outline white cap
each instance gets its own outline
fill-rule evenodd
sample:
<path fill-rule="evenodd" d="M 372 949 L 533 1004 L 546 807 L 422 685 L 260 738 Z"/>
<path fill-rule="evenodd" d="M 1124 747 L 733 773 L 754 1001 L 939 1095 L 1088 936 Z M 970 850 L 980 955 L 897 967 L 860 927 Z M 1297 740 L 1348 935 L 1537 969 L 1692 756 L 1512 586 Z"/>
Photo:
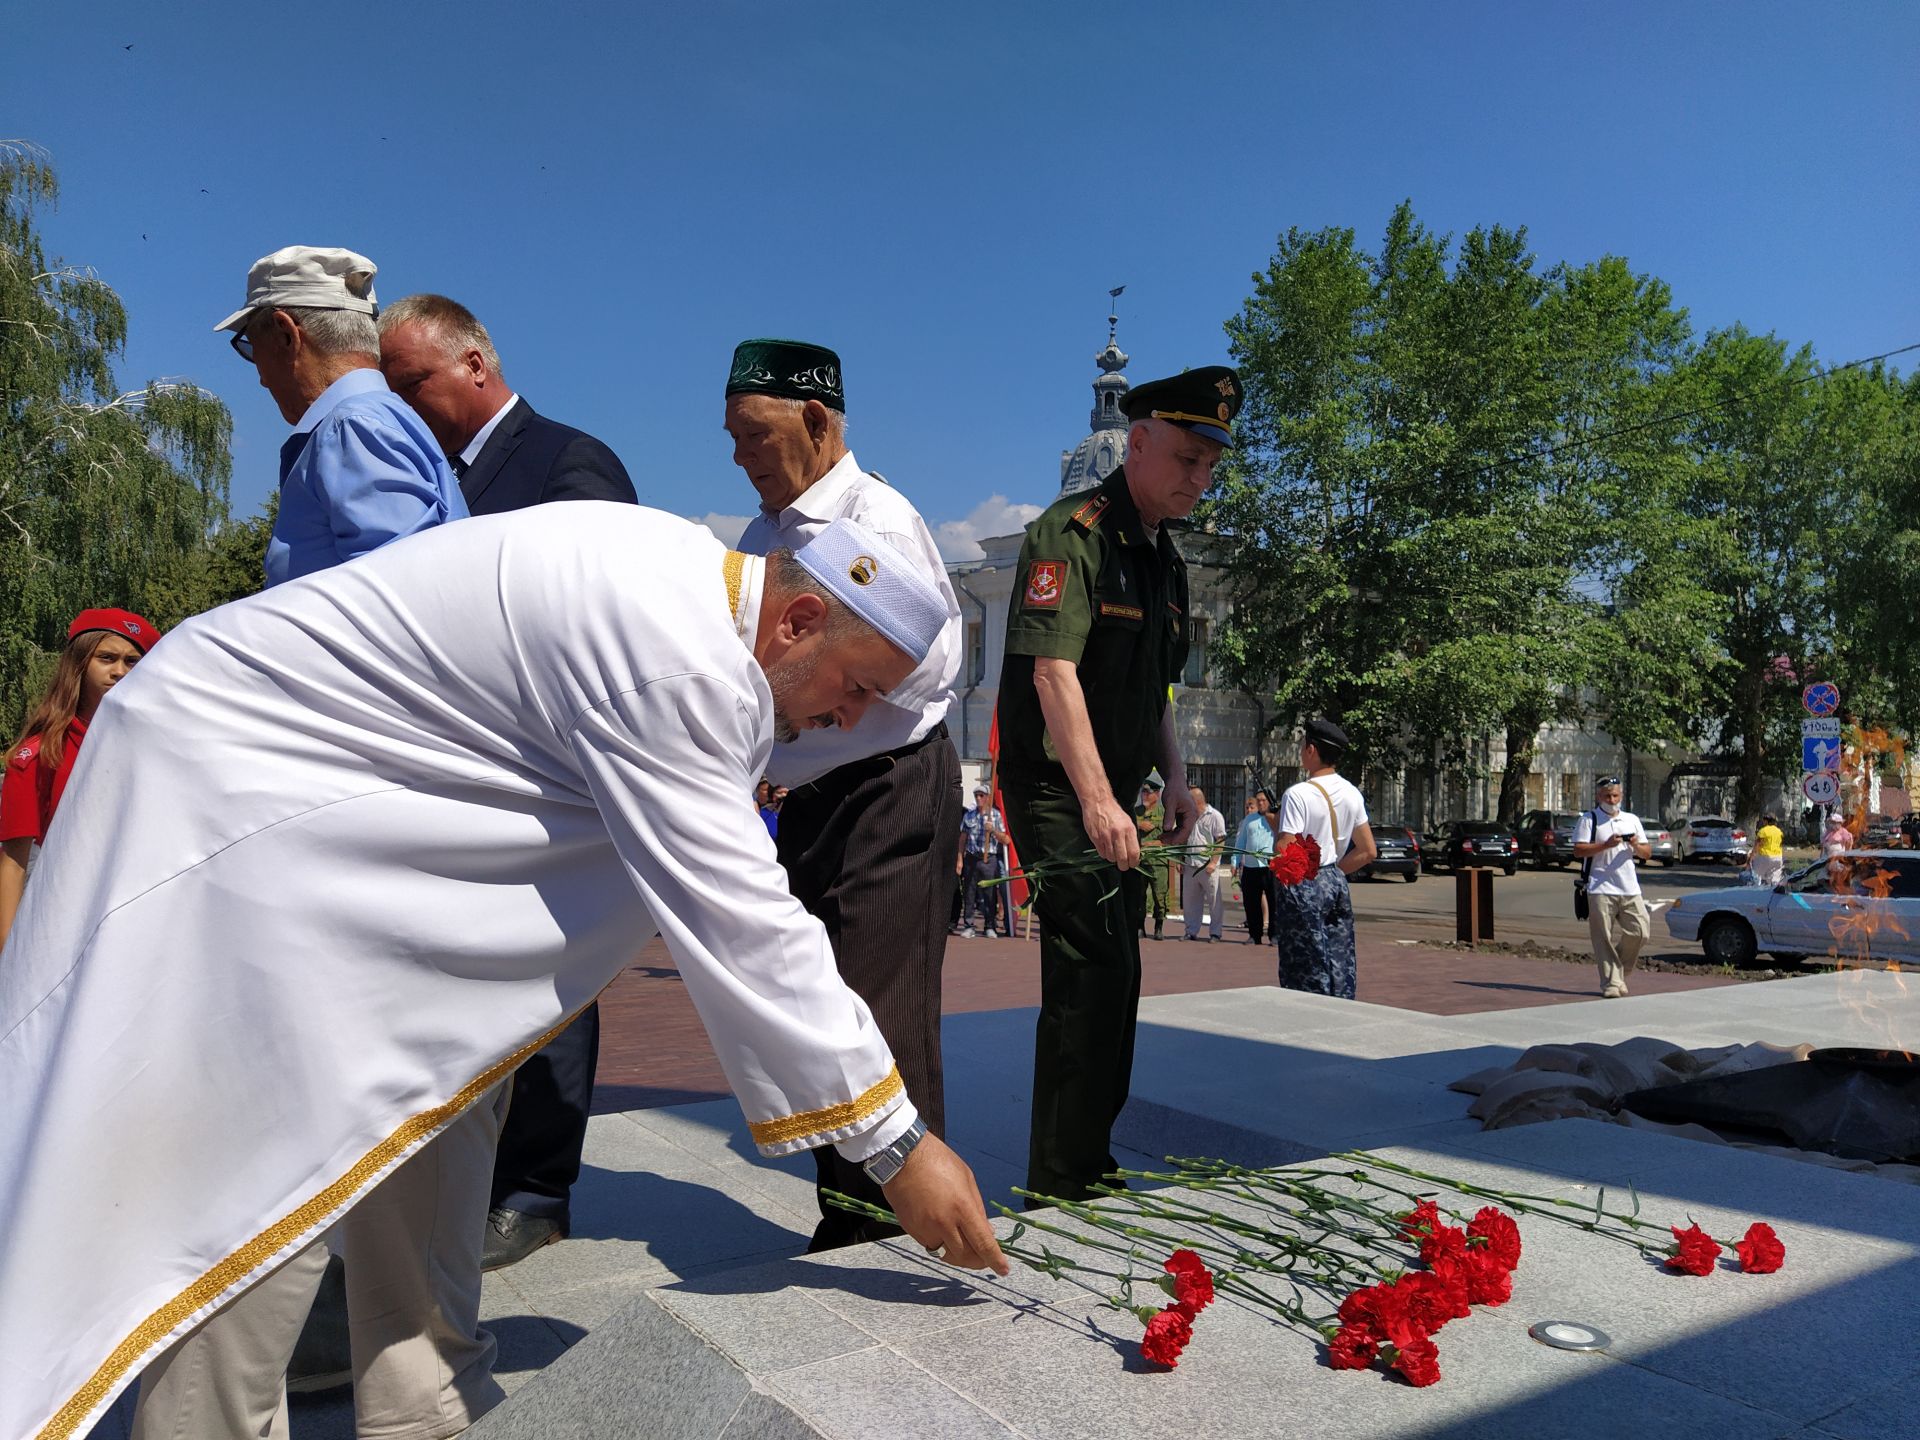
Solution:
<path fill-rule="evenodd" d="M 945 599 L 902 553 L 850 519 L 835 521 L 794 552 L 795 560 L 817 581 L 882 636 L 917 663 L 924 660 L 948 619 Z"/>
<path fill-rule="evenodd" d="M 290 245 L 256 261 L 248 274 L 247 304 L 215 327 L 215 331 L 242 330 L 248 318 L 258 309 L 313 308 L 379 313 L 372 282 L 378 267 L 369 259 L 347 249 Z"/>

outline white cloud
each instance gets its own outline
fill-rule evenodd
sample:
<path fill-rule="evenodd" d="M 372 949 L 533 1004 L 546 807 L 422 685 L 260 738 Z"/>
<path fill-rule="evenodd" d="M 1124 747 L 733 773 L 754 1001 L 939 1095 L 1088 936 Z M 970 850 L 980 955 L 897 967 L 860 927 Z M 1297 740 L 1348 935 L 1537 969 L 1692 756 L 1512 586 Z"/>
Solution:
<path fill-rule="evenodd" d="M 750 521 L 750 516 L 710 512 L 704 515 L 686 517 L 695 523 L 707 527 L 722 543 L 731 547 L 738 541 Z"/>
<path fill-rule="evenodd" d="M 975 507 L 964 519 L 945 521 L 933 526 L 933 534 L 942 557 L 949 562 L 981 559 L 984 553 L 978 541 L 987 537 L 1017 533 L 1042 513 L 1043 506 L 1010 503 L 1006 496 L 995 493 Z"/>

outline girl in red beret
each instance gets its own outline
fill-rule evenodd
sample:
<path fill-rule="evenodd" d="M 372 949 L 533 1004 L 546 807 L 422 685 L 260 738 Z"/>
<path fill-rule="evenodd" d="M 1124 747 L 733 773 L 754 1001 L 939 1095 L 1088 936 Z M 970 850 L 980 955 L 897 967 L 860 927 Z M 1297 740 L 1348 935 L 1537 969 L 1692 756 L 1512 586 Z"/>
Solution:
<path fill-rule="evenodd" d="M 101 699 L 158 640 L 158 631 L 140 615 L 118 609 L 88 609 L 75 617 L 48 688 L 31 713 L 23 734 L 9 752 L 0 786 L 0 947 L 4 947 L 21 899 L 34 847 L 43 843 L 92 717 Z"/>

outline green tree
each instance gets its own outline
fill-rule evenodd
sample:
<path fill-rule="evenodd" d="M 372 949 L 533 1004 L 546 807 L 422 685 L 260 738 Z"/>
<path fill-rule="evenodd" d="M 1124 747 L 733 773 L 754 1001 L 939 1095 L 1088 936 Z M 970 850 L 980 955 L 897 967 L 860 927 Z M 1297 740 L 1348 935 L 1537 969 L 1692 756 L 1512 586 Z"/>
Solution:
<path fill-rule="evenodd" d="M 1435 755 L 1452 764 L 1470 763 L 1486 736 L 1507 742 L 1499 813 L 1516 818 L 1541 724 L 1576 714 L 1595 679 L 1596 637 L 1607 622 L 1594 577 L 1607 543 L 1600 505 L 1632 454 L 1598 438 L 1641 412 L 1649 379 L 1686 341 L 1686 323 L 1659 282 L 1633 275 L 1619 259 L 1539 272 L 1521 229 L 1476 228 L 1458 244 L 1423 229 L 1405 203 L 1391 217 L 1377 258 L 1358 250 L 1351 230 L 1289 231 L 1228 332 L 1247 395 L 1237 449 L 1204 516 L 1222 534 L 1237 602 L 1218 649 L 1233 681 L 1261 696 L 1271 684 L 1274 725 L 1292 724 L 1318 708 L 1342 712 L 1376 765 Z"/>
<path fill-rule="evenodd" d="M 116 293 L 89 271 L 46 259 L 35 212 L 58 201 L 56 174 L 44 153 L 24 143 L 0 142 L 0 598 L 0 715 L 10 729 L 29 701 L 30 672 L 64 641 L 64 626 L 75 611 L 91 605 L 144 605 L 149 584 L 202 545 L 226 515 L 231 419 L 222 402 L 192 384 L 162 380 L 126 393 L 116 387 L 112 361 L 124 349 L 128 318 Z"/>

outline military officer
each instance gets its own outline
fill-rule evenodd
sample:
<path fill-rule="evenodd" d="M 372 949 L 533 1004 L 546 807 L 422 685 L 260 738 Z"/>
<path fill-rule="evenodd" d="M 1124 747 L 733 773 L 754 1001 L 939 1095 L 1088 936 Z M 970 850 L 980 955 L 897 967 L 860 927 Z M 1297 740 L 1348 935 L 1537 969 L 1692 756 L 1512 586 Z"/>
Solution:
<path fill-rule="evenodd" d="M 1054 877 L 1038 888 L 1035 903 L 1042 925 L 1042 1009 L 1037 1029 L 1028 1188 L 1054 1197 L 1080 1199 L 1116 1165 L 1109 1149 L 1111 1127 L 1128 1096 L 1140 978 L 1139 933 L 1146 903 L 1139 833 L 1129 809 L 1149 772 L 1157 767 L 1171 797 L 1163 834 L 1171 844 L 1182 841 L 1196 818 L 1173 724 L 1170 693 L 1187 655 L 1188 593 L 1185 565 L 1167 527 L 1193 511 L 1231 437 L 1230 424 L 1242 401 L 1237 377 L 1229 367 L 1210 367 L 1134 387 L 1125 403 L 1130 423 L 1127 460 L 1095 492 L 1060 498 L 1027 529 L 1011 598 L 1000 701 L 1001 769 L 1014 845 L 1029 862 L 1096 852 L 1105 864 L 1085 875 Z"/>
<path fill-rule="evenodd" d="M 1164 939 L 1164 924 L 1167 913 L 1169 868 L 1164 858 L 1165 809 L 1160 781 L 1150 777 L 1143 787 L 1134 810 L 1135 823 L 1140 833 L 1141 868 L 1148 882 L 1153 922 L 1153 939 Z M 1144 937 L 1144 914 L 1141 931 Z"/>

